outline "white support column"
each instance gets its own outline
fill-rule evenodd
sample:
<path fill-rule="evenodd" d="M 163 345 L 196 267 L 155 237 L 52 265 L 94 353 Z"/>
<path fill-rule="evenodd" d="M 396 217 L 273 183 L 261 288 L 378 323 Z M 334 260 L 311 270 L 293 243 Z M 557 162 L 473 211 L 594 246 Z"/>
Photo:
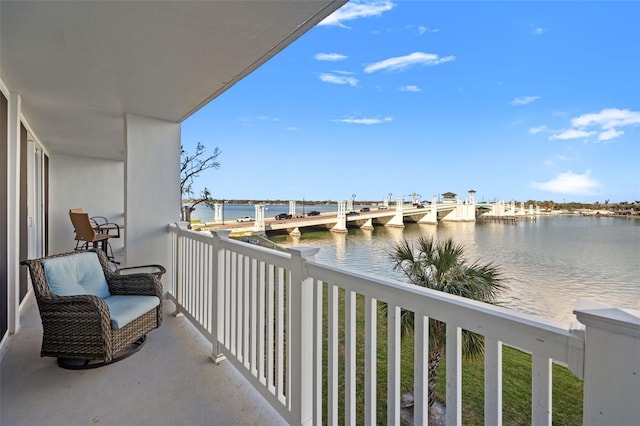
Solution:
<path fill-rule="evenodd" d="M 294 200 L 290 200 L 289 203 L 289 214 L 293 216 L 291 217 L 296 217 L 296 201 Z"/>
<path fill-rule="evenodd" d="M 20 281 L 19 276 L 20 228 L 19 208 L 20 180 L 20 120 L 21 98 L 18 94 L 10 93 L 8 100 L 8 120 L 7 173 L 8 186 L 7 191 L 7 229 L 8 251 L 7 255 L 8 313 L 8 331 L 11 335 L 20 329 L 19 313 L 19 291 Z"/>
<path fill-rule="evenodd" d="M 337 232 L 344 233 L 348 232 L 346 226 L 346 201 L 339 201 L 338 204 L 337 222 L 335 226 L 330 230 L 333 232 Z"/>
<path fill-rule="evenodd" d="M 214 363 L 219 364 L 226 359 L 220 348 L 220 339 L 224 339 L 224 302 L 225 266 L 225 256 L 222 241 L 229 241 L 230 230 L 218 230 L 212 231 L 213 239 L 211 265 L 214 275 L 214 281 L 211 293 L 211 305 L 213 309 L 212 316 L 215 320 L 215 324 L 212 327 L 212 351 L 211 358 Z"/>
<path fill-rule="evenodd" d="M 383 200 L 383 205 L 387 207 L 388 209 L 389 205 L 389 197 L 385 196 Z"/>
<path fill-rule="evenodd" d="M 265 231 L 265 205 L 263 204 L 258 204 L 260 205 L 255 205 L 255 215 L 254 230 L 258 232 Z"/>
<path fill-rule="evenodd" d="M 583 424 L 587 426 L 596 425 L 637 425 L 640 419 L 640 404 L 638 398 L 640 392 L 640 312 L 612 307 L 584 300 L 579 298 L 574 312 L 579 322 L 586 326 L 584 366 L 584 393 Z"/>
<path fill-rule="evenodd" d="M 157 264 L 171 265 L 171 257 L 166 228 L 168 223 L 176 223 L 179 219 L 180 191 L 179 187 L 180 169 L 180 124 L 134 115 L 125 115 L 125 265 Z M 172 276 L 171 270 L 165 276 Z M 157 195 L 161 188 L 162 196 Z"/>
<path fill-rule="evenodd" d="M 289 248 L 291 255 L 291 275 L 290 297 L 287 305 L 289 338 L 287 346 L 288 367 L 287 382 L 287 394 L 291 400 L 291 411 L 296 423 L 302 425 L 309 424 L 313 419 L 313 360 L 314 356 L 313 345 L 313 312 L 314 305 L 313 278 L 308 277 L 305 263 L 313 260 L 319 249 L 308 247 Z"/>
<path fill-rule="evenodd" d="M 403 211 L 404 206 L 404 202 L 403 198 L 398 198 L 396 201 L 396 212 L 394 216 L 390 221 L 385 224 L 385 226 L 393 227 L 397 227 L 404 228 Z"/>

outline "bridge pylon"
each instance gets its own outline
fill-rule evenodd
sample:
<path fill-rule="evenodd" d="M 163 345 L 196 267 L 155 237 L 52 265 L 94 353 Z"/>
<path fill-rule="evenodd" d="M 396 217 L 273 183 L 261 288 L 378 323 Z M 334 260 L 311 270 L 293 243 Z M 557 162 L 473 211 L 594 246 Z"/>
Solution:
<path fill-rule="evenodd" d="M 254 231 L 259 232 L 264 232 L 266 228 L 265 223 L 265 205 L 263 204 L 257 204 L 259 205 L 255 205 L 255 214 Z"/>
<path fill-rule="evenodd" d="M 214 203 L 214 222 L 222 222 L 222 212 L 223 204 L 221 203 Z"/>
<path fill-rule="evenodd" d="M 443 221 L 466 222 L 475 222 L 476 218 L 476 206 L 475 199 L 472 194 L 467 201 L 463 203 L 462 199 L 458 198 L 456 201 L 456 206 L 454 210 L 453 210 L 442 219 Z"/>
<path fill-rule="evenodd" d="M 365 223 L 359 228 L 366 230 L 370 230 L 374 229 L 373 222 L 371 218 L 370 218 L 365 221 Z"/>
<path fill-rule="evenodd" d="M 337 221 L 333 228 L 331 228 L 331 232 L 344 233 L 348 232 L 346 225 L 346 201 L 339 201 L 338 206 Z"/>
<path fill-rule="evenodd" d="M 436 196 L 432 196 L 430 208 L 430 212 L 419 220 L 418 223 L 427 224 L 437 224 L 438 220 L 437 215 L 437 198 Z"/>
<path fill-rule="evenodd" d="M 393 227 L 404 228 L 404 221 L 403 214 L 404 202 L 403 198 L 398 198 L 396 201 L 396 212 L 392 219 L 387 222 L 385 226 Z"/>

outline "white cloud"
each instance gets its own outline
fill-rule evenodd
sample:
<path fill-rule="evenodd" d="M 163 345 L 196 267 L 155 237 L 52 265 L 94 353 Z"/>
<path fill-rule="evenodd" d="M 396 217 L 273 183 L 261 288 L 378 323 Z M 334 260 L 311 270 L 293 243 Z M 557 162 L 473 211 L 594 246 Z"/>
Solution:
<path fill-rule="evenodd" d="M 428 29 L 427 27 L 423 26 L 419 26 L 418 29 L 418 34 L 421 35 L 425 33 Z"/>
<path fill-rule="evenodd" d="M 421 92 L 422 90 L 421 88 L 415 85 L 406 85 L 400 87 L 400 91 L 407 92 Z"/>
<path fill-rule="evenodd" d="M 354 124 L 372 125 L 390 122 L 394 119 L 391 117 L 386 117 L 384 118 L 347 118 L 335 120 L 334 121 L 345 123 Z"/>
<path fill-rule="evenodd" d="M 547 127 L 546 125 L 542 125 L 540 126 L 534 127 L 529 129 L 529 133 L 532 134 L 536 134 L 547 131 Z"/>
<path fill-rule="evenodd" d="M 541 97 L 537 96 L 524 96 L 522 97 L 516 98 L 510 102 L 510 106 L 511 105 L 515 106 L 526 105 L 535 101 L 539 99 Z"/>
<path fill-rule="evenodd" d="M 338 61 L 346 59 L 347 57 L 348 56 L 336 53 L 319 53 L 315 55 L 315 59 L 321 61 Z"/>
<path fill-rule="evenodd" d="M 611 129 L 617 127 L 636 124 L 640 124 L 640 112 L 623 109 L 612 108 L 608 109 L 604 109 L 598 113 L 585 114 L 571 120 L 572 127 L 586 127 L 592 125 L 600 126 L 603 129 Z"/>
<path fill-rule="evenodd" d="M 574 174 L 571 170 L 560 174 L 554 178 L 546 182 L 532 182 L 531 187 L 551 192 L 558 193 L 581 195 L 589 195 L 593 194 L 595 190 L 601 186 L 599 181 L 590 177 L 590 170 L 582 174 Z"/>
<path fill-rule="evenodd" d="M 357 86 L 358 82 L 358 79 L 354 77 L 350 77 L 347 75 L 339 75 L 327 73 L 322 73 L 319 77 L 321 81 L 328 83 L 337 84 L 342 85 L 347 84 L 353 87 Z"/>
<path fill-rule="evenodd" d="M 532 32 L 533 35 L 540 35 L 548 31 L 547 29 L 540 27 L 536 27 Z"/>
<path fill-rule="evenodd" d="M 610 129 L 604 131 L 599 134 L 598 139 L 600 141 L 608 141 L 612 139 L 616 138 L 624 134 L 624 131 L 619 131 L 615 129 Z"/>
<path fill-rule="evenodd" d="M 320 26 L 339 26 L 344 28 L 348 27 L 343 23 L 347 21 L 375 16 L 379 16 L 383 13 L 395 8 L 395 4 L 390 1 L 361 2 L 352 0 L 330 15 L 318 24 Z"/>
<path fill-rule="evenodd" d="M 586 138 L 598 132 L 593 131 L 587 131 L 580 129 L 566 129 L 557 134 L 552 135 L 550 138 L 551 140 L 555 139 L 562 140 L 566 140 L 582 138 Z"/>
<path fill-rule="evenodd" d="M 549 138 L 563 140 L 581 138 L 586 138 L 595 134 L 599 134 L 597 140 L 601 142 L 612 140 L 623 135 L 624 131 L 617 129 L 622 126 L 640 125 L 640 112 L 626 109 L 611 108 L 604 109 L 597 113 L 588 113 L 571 119 L 571 128 L 560 131 Z"/>
<path fill-rule="evenodd" d="M 408 55 L 390 58 L 368 65 L 364 70 L 365 73 L 371 73 L 383 70 L 401 70 L 415 64 L 428 65 L 439 65 L 439 64 L 455 60 L 455 56 L 448 56 L 440 58 L 437 54 L 433 54 L 421 52 L 415 52 Z"/>

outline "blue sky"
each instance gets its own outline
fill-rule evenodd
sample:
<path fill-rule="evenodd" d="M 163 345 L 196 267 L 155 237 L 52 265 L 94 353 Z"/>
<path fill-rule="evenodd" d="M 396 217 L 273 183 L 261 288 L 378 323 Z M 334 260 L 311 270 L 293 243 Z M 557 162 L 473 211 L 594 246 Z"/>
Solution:
<path fill-rule="evenodd" d="M 580 201 L 640 201 L 640 1 L 544 1 L 446 1 L 351 1 L 264 65 L 183 123 L 182 142 L 189 151 L 198 142 L 221 149 L 220 169 L 207 171 L 196 181 L 194 188 L 208 187 L 216 199 L 270 199 L 345 200 L 356 194 L 356 199 L 380 200 L 390 192 L 393 199 L 416 192 L 424 199 L 450 191 L 465 196 L 470 189 L 477 190 L 476 199 Z"/>

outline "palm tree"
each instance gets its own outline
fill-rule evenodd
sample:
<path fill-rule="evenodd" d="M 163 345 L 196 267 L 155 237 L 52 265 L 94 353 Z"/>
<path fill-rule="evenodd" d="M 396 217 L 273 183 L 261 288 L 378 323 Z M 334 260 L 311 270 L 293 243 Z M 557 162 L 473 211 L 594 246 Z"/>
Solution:
<path fill-rule="evenodd" d="M 456 244 L 450 238 L 443 241 L 422 237 L 414 244 L 405 240 L 396 244 L 391 257 L 395 263 L 394 270 L 401 270 L 412 284 L 496 305 L 500 294 L 507 288 L 502 285 L 502 278 L 498 267 L 492 263 L 481 264 L 477 261 L 470 263 L 464 258 L 462 245 Z M 435 384 L 441 355 L 446 343 L 446 324 L 430 318 L 428 366 L 429 381 L 428 386 L 428 403 L 430 408 L 435 401 Z M 483 338 L 475 333 L 463 331 L 462 354 L 466 357 L 472 359 L 484 353 Z M 402 336 L 414 334 L 414 314 L 410 311 L 403 310 L 401 317 Z M 386 304 L 382 306 L 383 313 L 386 317 Z"/>

